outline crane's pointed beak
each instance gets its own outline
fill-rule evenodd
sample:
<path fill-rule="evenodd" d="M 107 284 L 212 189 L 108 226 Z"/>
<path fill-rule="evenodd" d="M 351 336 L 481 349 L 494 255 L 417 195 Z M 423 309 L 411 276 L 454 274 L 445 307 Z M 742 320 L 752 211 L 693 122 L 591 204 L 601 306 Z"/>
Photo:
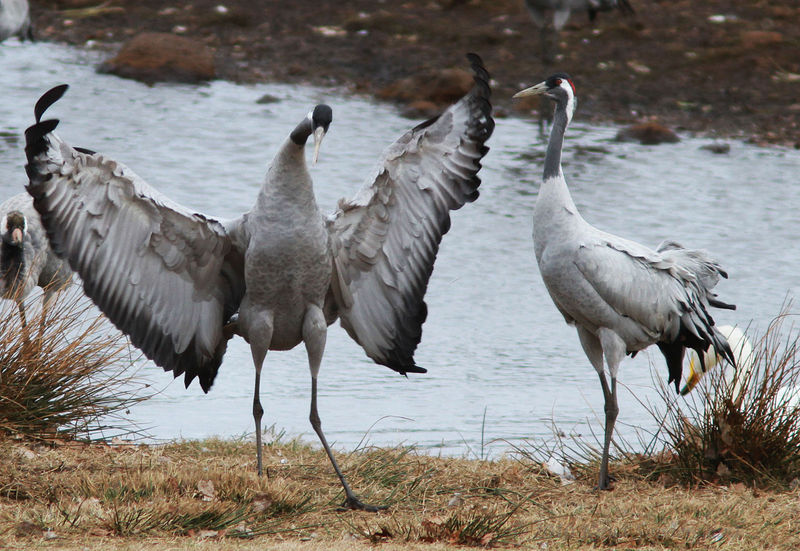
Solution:
<path fill-rule="evenodd" d="M 518 98 L 530 96 L 540 95 L 545 93 L 548 89 L 545 81 L 520 91 L 515 94 L 512 98 Z"/>
<path fill-rule="evenodd" d="M 13 228 L 11 236 L 11 241 L 13 245 L 17 246 L 21 244 L 23 240 L 23 231 L 19 228 Z"/>
<path fill-rule="evenodd" d="M 680 395 L 685 396 L 697 385 L 701 378 L 701 376 L 695 368 L 695 363 L 693 358 L 690 358 L 689 367 L 689 374 L 687 377 L 687 382 L 681 390 Z"/>
<path fill-rule="evenodd" d="M 314 141 L 314 147 L 312 160 L 312 164 L 316 164 L 318 159 L 319 152 L 320 146 L 324 137 L 326 133 L 326 129 L 320 126 L 315 129 L 313 133 Z"/>

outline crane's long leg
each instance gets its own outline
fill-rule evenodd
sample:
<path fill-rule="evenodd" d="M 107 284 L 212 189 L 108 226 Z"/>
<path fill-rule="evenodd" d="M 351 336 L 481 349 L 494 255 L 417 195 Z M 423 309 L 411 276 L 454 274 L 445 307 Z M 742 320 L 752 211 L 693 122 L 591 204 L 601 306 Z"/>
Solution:
<path fill-rule="evenodd" d="M 32 342 L 30 334 L 30 329 L 27 322 L 25 305 L 23 300 L 18 300 L 17 303 L 20 314 L 21 320 L 22 345 L 24 350 L 27 352 L 32 352 L 31 345 Z"/>
<path fill-rule="evenodd" d="M 261 422 L 264 411 L 260 399 L 260 384 L 261 372 L 264 360 L 272 338 L 272 326 L 271 319 L 264 317 L 251 322 L 249 334 L 250 339 L 251 351 L 255 369 L 255 378 L 253 402 L 253 414 L 255 426 L 257 453 L 257 472 L 260 477 L 263 473 L 262 452 L 262 437 Z"/>
<path fill-rule="evenodd" d="M 610 488 L 610 483 L 608 471 L 609 454 L 615 424 L 619 410 L 617 399 L 617 374 L 619 365 L 626 353 L 626 345 L 620 336 L 610 329 L 599 328 L 597 334 L 608 369 L 611 381 L 610 389 L 602 369 L 599 373 L 604 396 L 605 428 L 604 446 L 598 485 L 598 490 L 605 490 Z"/>
<path fill-rule="evenodd" d="M 323 432 L 317 406 L 317 379 L 326 342 L 327 325 L 322 310 L 316 306 L 310 306 L 305 315 L 303 326 L 303 339 L 305 343 L 309 359 L 309 364 L 311 375 L 311 402 L 309 419 L 312 426 L 319 438 L 344 489 L 346 496 L 344 507 L 372 512 L 378 511 L 384 508 L 363 503 L 355 495 L 350 488 L 335 458 Z"/>
<path fill-rule="evenodd" d="M 46 326 L 46 321 L 47 315 L 55 300 L 58 289 L 53 288 L 52 284 L 44 288 L 42 310 L 39 326 L 38 340 L 41 344 L 42 339 L 43 339 Z"/>
<path fill-rule="evenodd" d="M 604 396 L 605 427 L 604 443 L 597 490 L 606 490 L 610 488 L 610 479 L 608 469 L 610 446 L 612 440 L 615 423 L 619 410 L 617 401 L 616 390 L 616 377 L 611 376 L 611 388 L 608 384 L 604 373 L 600 373 L 600 378 Z"/>
<path fill-rule="evenodd" d="M 610 488 L 610 478 L 608 472 L 609 456 L 614 427 L 618 412 L 618 407 L 616 393 L 616 376 L 619 363 L 624 355 L 625 345 L 618 336 L 611 331 L 603 328 L 598 330 L 599 336 L 579 326 L 577 330 L 580 341 L 586 354 L 599 376 L 604 397 L 605 424 L 604 443 L 597 489 L 602 491 Z M 608 384 L 604 369 L 603 360 L 604 354 L 611 373 L 611 386 Z"/>
<path fill-rule="evenodd" d="M 554 56 L 552 56 L 549 49 L 548 40 L 548 26 L 540 27 L 541 52 L 543 64 L 549 64 L 553 62 Z"/>

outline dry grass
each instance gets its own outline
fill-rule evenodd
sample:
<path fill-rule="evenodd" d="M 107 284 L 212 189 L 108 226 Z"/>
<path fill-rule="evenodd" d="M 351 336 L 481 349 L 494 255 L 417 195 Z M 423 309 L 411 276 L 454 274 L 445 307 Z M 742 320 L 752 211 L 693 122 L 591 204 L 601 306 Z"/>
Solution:
<path fill-rule="evenodd" d="M 408 447 L 364 449 L 338 456 L 350 482 L 365 501 L 389 507 L 378 514 L 340 510 L 344 495 L 323 451 L 277 434 L 264 450 L 265 477 L 256 477 L 252 442 L 207 440 L 156 446 L 138 445 L 116 439 L 109 443 L 62 439 L 64 426 L 85 434 L 100 414 L 130 398 L 123 368 L 112 368 L 125 352 L 121 341 L 109 341 L 83 310 L 72 317 L 54 312 L 43 337 L 10 333 L 0 340 L 4 398 L 20 387 L 16 399 L 0 402 L 21 421 L 4 423 L 5 436 L 0 438 L 0 548 L 115 549 L 347 549 L 362 548 L 439 550 L 466 547 L 554 549 L 634 548 L 639 549 L 800 549 L 800 488 L 789 481 L 797 465 L 796 424 L 786 423 L 786 410 L 774 407 L 775 387 L 795 379 L 797 338 L 784 339 L 776 325 L 758 345 L 756 367 L 742 384 L 744 400 L 733 410 L 724 408 L 734 403 L 720 386 L 709 413 L 702 407 L 690 433 L 684 412 L 667 423 L 667 451 L 646 457 L 622 452 L 625 459 L 611 465 L 617 479 L 613 492 L 593 492 L 597 468 L 591 446 L 522 450 L 494 461 L 430 457 Z M 566 485 L 539 463 L 545 451 L 571 463 L 578 480 Z M 55 409 L 40 396 L 63 397 L 88 384 L 90 405 L 67 417 L 73 402 Z M 718 468 L 709 468 L 710 449 L 736 475 L 721 477 Z M 777 459 L 759 463 L 743 444 Z M 96 376 L 110 369 L 117 388 Z M 719 486 L 730 479 L 747 481 Z M 32 404 L 15 409 L 7 404 Z M 102 391 L 111 388 L 111 401 Z"/>
<path fill-rule="evenodd" d="M 135 379 L 135 359 L 131 357 L 127 340 L 100 315 L 92 311 L 91 304 L 79 294 L 67 291 L 58 299 L 45 316 L 39 307 L 40 298 L 29 301 L 27 328 L 23 327 L 14 301 L 3 301 L 0 305 L 0 435 L 20 435 L 44 439 L 61 438 L 108 438 L 131 431 L 131 426 L 120 414 L 129 406 L 145 398 L 141 386 Z"/>
<path fill-rule="evenodd" d="M 52 446 L 6 441 L 0 447 L 0 547 L 113 548 L 203 548 L 221 544 L 226 548 L 344 549 L 379 544 L 382 549 L 444 549 L 456 546 L 579 549 L 615 547 L 645 549 L 683 548 L 704 549 L 713 544 L 719 549 L 798 548 L 800 536 L 795 520 L 800 514 L 798 492 L 763 492 L 740 485 L 689 489 L 645 481 L 639 476 L 625 476 L 625 466 L 614 465 L 620 477 L 613 492 L 593 492 L 594 476 L 565 486 L 535 463 L 517 458 L 484 461 L 428 457 L 408 448 L 374 449 L 341 455 L 342 463 L 354 486 L 367 501 L 389 505 L 389 510 L 376 514 L 338 510 L 344 496 L 323 452 L 296 441 L 274 443 L 265 449 L 266 476 L 258 478 L 254 471 L 254 449 L 250 442 L 209 440 L 156 446 L 73 443 Z"/>

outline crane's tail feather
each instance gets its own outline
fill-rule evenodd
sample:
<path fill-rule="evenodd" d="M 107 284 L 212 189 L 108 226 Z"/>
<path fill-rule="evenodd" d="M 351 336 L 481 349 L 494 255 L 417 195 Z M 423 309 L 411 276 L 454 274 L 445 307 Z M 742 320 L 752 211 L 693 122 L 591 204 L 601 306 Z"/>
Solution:
<path fill-rule="evenodd" d="M 735 368 L 736 361 L 728 340 L 716 327 L 713 320 L 703 304 L 699 304 L 699 309 L 688 312 L 682 317 L 680 331 L 677 337 L 670 342 L 661 342 L 657 343 L 666 361 L 669 374 L 668 383 L 674 383 L 676 392 L 680 393 L 679 387 L 682 376 L 683 360 L 686 347 L 695 350 L 699 359 L 701 373 L 706 371 L 704 356 L 709 347 L 713 348 L 717 355 L 725 359 Z M 709 304 L 714 305 L 710 300 Z"/>
<path fill-rule="evenodd" d="M 736 310 L 736 305 L 723 302 L 710 296 L 708 301 L 710 306 L 721 309 Z"/>

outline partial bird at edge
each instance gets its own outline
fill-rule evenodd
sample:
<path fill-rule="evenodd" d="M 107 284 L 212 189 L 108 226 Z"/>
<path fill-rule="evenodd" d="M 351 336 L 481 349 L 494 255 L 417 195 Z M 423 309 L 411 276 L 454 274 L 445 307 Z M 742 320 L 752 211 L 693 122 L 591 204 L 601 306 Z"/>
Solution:
<path fill-rule="evenodd" d="M 38 213 L 34 208 L 32 198 L 24 192 L 9 198 L 0 205 L 0 291 L 2 298 L 14 300 L 18 306 L 23 327 L 27 326 L 26 309 L 25 300 L 36 286 L 43 288 L 43 313 L 41 317 L 40 332 L 42 332 L 47 312 L 58 292 L 71 282 L 72 272 L 66 262 L 55 255 L 50 246 Z"/>
<path fill-rule="evenodd" d="M 0 42 L 17 35 L 21 40 L 33 40 L 33 35 L 30 17 L 28 0 L 0 0 Z"/>
<path fill-rule="evenodd" d="M 538 28 L 540 36 L 542 61 L 548 63 L 554 61 L 558 44 L 558 34 L 566 24 L 572 12 L 586 11 L 590 21 L 594 21 L 598 13 L 617 9 L 625 16 L 635 15 L 635 11 L 627 0 L 525 0 L 525 5 L 531 17 Z M 548 22 L 548 14 L 552 14 L 552 27 Z M 548 42 L 550 38 L 553 44 L 552 49 Z M 552 36 L 548 36 L 551 32 Z"/>

